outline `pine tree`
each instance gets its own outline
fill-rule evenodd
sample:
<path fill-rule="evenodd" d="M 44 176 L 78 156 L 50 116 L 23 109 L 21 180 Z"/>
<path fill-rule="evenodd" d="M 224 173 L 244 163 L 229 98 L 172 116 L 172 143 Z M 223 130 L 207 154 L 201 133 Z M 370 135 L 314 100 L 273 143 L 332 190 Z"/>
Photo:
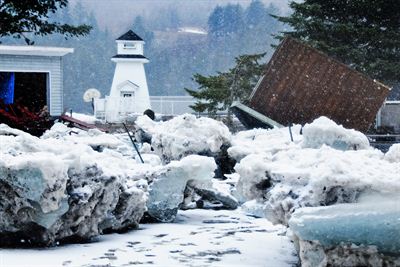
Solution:
<path fill-rule="evenodd" d="M 146 49 L 149 49 L 152 45 L 154 38 L 154 33 L 146 28 L 144 20 L 142 16 L 136 16 L 133 22 L 132 30 L 140 36 L 141 36 L 144 41 L 145 39 L 146 45 Z"/>
<path fill-rule="evenodd" d="M 32 0 L 28 1 L 12 0 L 0 0 L 0 37 L 13 36 L 16 38 L 23 38 L 27 44 L 33 45 L 33 42 L 27 34 L 31 34 L 43 36 L 54 33 L 59 33 L 69 37 L 83 35 L 87 35 L 90 31 L 91 27 L 85 24 L 76 26 L 69 24 L 64 24 L 54 21 L 49 20 L 49 16 L 54 13 L 59 9 L 65 8 L 68 4 L 68 0 Z"/>
<path fill-rule="evenodd" d="M 253 89 L 262 73 L 265 65 L 259 62 L 266 54 L 257 54 L 255 55 L 243 55 L 235 58 L 236 65 L 226 72 L 218 72 L 217 75 L 205 76 L 198 74 L 194 74 L 194 79 L 199 85 L 198 90 L 185 89 L 190 95 L 197 99 L 197 101 L 191 108 L 197 112 L 206 112 L 210 115 L 214 116 L 218 111 L 222 111 L 228 109 L 234 101 L 246 101 L 249 97 Z"/>
<path fill-rule="evenodd" d="M 243 10 L 241 6 L 237 4 L 236 5 L 229 4 L 223 7 L 219 6 L 215 8 L 209 17 L 208 22 L 209 31 L 213 37 L 219 37 L 232 34 L 237 33 L 243 28 L 244 23 L 243 19 L 244 15 L 243 14 Z"/>
<path fill-rule="evenodd" d="M 354 68 L 390 85 L 395 85 L 400 79 L 400 0 L 305 0 L 301 2 L 291 2 L 290 6 L 293 10 L 292 14 L 286 17 L 277 17 L 279 21 L 283 22 L 291 26 L 292 30 L 283 33 L 300 39 L 321 50 Z"/>

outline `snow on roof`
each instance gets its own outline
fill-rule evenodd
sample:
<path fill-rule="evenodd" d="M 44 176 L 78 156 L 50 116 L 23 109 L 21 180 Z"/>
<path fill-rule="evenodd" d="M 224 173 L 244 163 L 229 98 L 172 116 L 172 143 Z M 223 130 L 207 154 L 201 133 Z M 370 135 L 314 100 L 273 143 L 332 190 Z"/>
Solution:
<path fill-rule="evenodd" d="M 32 46 L 24 46 L 4 45 L 0 45 L 0 55 L 18 55 L 39 56 L 65 56 L 66 54 L 73 53 L 75 49 L 71 48 L 58 47 Z"/>

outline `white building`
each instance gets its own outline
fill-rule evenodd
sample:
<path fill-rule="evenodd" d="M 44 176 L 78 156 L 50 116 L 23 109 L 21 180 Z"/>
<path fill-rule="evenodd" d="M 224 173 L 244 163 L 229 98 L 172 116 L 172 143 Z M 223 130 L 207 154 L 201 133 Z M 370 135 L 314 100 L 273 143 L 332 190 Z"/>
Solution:
<path fill-rule="evenodd" d="M 99 99 L 95 100 L 95 115 L 97 118 L 104 119 L 108 122 L 122 122 L 129 114 L 136 113 L 142 114 L 145 110 L 151 108 L 147 82 L 144 68 L 144 64 L 149 62 L 147 58 L 143 55 L 144 45 L 143 39 L 130 30 L 116 40 L 118 52 L 111 60 L 116 63 L 115 72 L 109 96 L 106 96 L 105 99 Z"/>
<path fill-rule="evenodd" d="M 63 102 L 63 64 L 62 57 L 74 51 L 72 48 L 50 47 L 32 46 L 20 46 L 0 45 L 0 103 L 9 104 L 13 104 L 17 103 L 27 108 L 32 112 L 37 112 L 46 106 L 51 116 L 58 116 L 62 114 L 64 109 Z"/>

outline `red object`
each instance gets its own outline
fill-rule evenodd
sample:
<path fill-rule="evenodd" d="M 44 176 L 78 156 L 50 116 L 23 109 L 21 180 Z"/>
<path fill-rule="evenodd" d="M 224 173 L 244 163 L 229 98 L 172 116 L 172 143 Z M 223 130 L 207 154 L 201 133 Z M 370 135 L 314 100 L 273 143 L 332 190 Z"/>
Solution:
<path fill-rule="evenodd" d="M 84 130 L 95 129 L 97 129 L 101 131 L 106 132 L 106 130 L 98 127 L 94 125 L 77 119 L 64 114 L 60 116 L 60 120 L 64 122 L 68 122 L 71 126 Z"/>

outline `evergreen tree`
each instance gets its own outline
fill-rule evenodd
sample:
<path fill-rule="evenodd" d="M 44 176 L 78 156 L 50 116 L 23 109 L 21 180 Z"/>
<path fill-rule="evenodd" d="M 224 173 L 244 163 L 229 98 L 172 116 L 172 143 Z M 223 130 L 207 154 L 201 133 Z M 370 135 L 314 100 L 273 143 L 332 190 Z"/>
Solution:
<path fill-rule="evenodd" d="M 245 12 L 245 20 L 246 26 L 248 29 L 252 29 L 257 25 L 258 25 L 263 22 L 268 15 L 264 4 L 259 0 L 253 0 L 248 7 Z"/>
<path fill-rule="evenodd" d="M 210 34 L 217 37 L 225 35 L 224 34 L 224 23 L 225 25 L 224 19 L 225 21 L 224 15 L 224 11 L 222 7 L 221 6 L 217 6 L 212 12 L 208 19 L 208 26 Z"/>
<path fill-rule="evenodd" d="M 86 35 L 90 32 L 91 26 L 85 24 L 76 26 L 68 24 L 64 24 L 54 21 L 48 19 L 50 15 L 55 13 L 59 9 L 65 8 L 68 4 L 68 0 L 32 0 L 28 1 L 12 0 L 0 0 L 0 37 L 11 36 L 24 39 L 26 43 L 31 45 L 34 43 L 27 34 L 31 34 L 43 36 L 54 33 L 59 33 L 69 37 L 82 35 Z"/>
<path fill-rule="evenodd" d="M 206 112 L 214 116 L 218 111 L 222 111 L 228 109 L 234 101 L 238 101 L 245 102 L 249 97 L 253 89 L 262 73 L 265 65 L 259 62 L 266 54 L 257 54 L 255 55 L 243 55 L 235 58 L 236 65 L 226 72 L 218 72 L 217 75 L 212 75 L 207 77 L 199 74 L 194 74 L 194 79 L 199 85 L 198 90 L 185 89 L 190 95 L 197 99 L 197 101 L 191 108 L 197 112 Z"/>
<path fill-rule="evenodd" d="M 213 37 L 219 37 L 232 34 L 237 33 L 243 28 L 244 25 L 243 16 L 244 18 L 242 6 L 236 5 L 229 4 L 223 7 L 219 6 L 215 8 L 209 17 L 208 22 L 209 31 Z"/>
<path fill-rule="evenodd" d="M 280 21 L 289 25 L 293 30 L 282 32 L 300 39 L 336 58 L 354 68 L 386 83 L 392 85 L 399 81 L 400 73 L 400 0 L 306 0 L 305 0 L 301 2 L 291 2 L 290 6 L 293 10 L 292 14 L 286 17 L 277 17 Z"/>
<path fill-rule="evenodd" d="M 154 33 L 146 28 L 144 20 L 142 16 L 136 16 L 134 20 L 132 28 L 134 32 L 138 34 L 146 43 L 146 49 L 149 49 L 151 46 L 153 42 L 154 38 Z"/>

